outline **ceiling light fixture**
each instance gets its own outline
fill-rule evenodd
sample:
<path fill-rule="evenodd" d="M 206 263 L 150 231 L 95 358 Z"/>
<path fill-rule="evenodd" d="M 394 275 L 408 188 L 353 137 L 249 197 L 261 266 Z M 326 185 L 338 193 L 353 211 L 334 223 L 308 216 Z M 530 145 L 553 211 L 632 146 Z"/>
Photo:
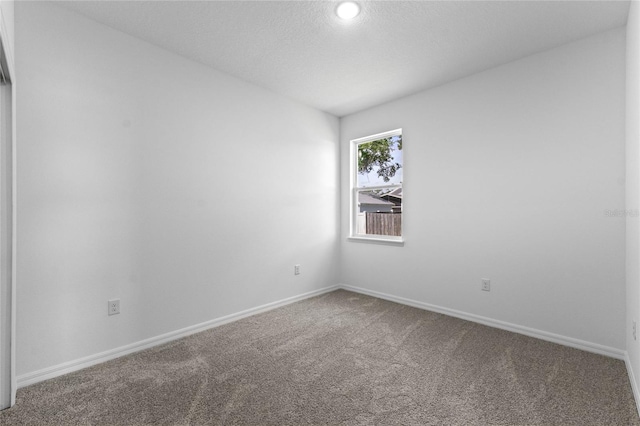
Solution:
<path fill-rule="evenodd" d="M 344 20 L 350 20 L 356 17 L 360 13 L 360 8 L 358 4 L 354 2 L 348 1 L 340 3 L 337 7 L 336 12 L 337 16 Z"/>

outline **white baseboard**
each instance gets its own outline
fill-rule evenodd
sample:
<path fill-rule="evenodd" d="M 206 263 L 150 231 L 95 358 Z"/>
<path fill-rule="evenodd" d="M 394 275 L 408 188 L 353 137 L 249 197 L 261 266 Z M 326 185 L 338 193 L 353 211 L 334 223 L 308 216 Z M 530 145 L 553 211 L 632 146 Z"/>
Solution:
<path fill-rule="evenodd" d="M 598 354 L 622 360 L 625 360 L 625 350 L 618 349 L 586 341 L 539 330 L 481 316 L 426 303 L 362 288 L 341 284 L 339 287 L 346 290 L 367 295 L 418 308 L 443 314 L 501 329 L 525 335 L 547 341 Z"/>
<path fill-rule="evenodd" d="M 18 388 L 73 372 L 129 354 L 191 335 L 212 328 L 312 297 L 333 291 L 339 288 L 418 308 L 443 314 L 540 339 L 622 360 L 626 362 L 636 401 L 640 401 L 640 397 L 626 351 L 560 335 L 488 318 L 418 301 L 348 285 L 335 285 L 263 305 L 154 337 L 100 353 L 21 375 L 17 377 Z"/>
<path fill-rule="evenodd" d="M 637 411 L 640 416 L 640 395 L 637 383 L 633 369 L 627 351 L 625 351 L 624 355 L 624 359 L 629 378 L 631 385 Z"/>
<path fill-rule="evenodd" d="M 335 290 L 340 287 L 335 285 L 266 304 L 188 327 L 137 342 L 110 350 L 29 373 L 17 377 L 18 388 L 73 372 L 129 354 L 178 339 L 254 315 Z"/>

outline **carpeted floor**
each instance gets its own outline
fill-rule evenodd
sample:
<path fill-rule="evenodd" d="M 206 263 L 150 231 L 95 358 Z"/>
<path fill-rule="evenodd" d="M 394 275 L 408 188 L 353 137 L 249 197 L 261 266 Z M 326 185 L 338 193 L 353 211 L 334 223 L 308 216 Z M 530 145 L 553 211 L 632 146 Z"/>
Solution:
<path fill-rule="evenodd" d="M 528 337 L 346 291 L 338 290 L 68 375 L 18 390 L 16 407 L 0 413 L 0 424 L 197 424 L 298 425 L 311 424 L 336 425 L 640 425 L 623 362 Z"/>

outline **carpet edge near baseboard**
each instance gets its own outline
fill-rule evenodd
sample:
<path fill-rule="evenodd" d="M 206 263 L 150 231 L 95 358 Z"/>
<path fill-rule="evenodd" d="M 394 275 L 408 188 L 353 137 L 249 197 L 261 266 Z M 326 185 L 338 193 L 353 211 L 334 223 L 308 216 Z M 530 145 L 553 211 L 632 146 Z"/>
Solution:
<path fill-rule="evenodd" d="M 429 311 L 439 313 L 469 321 L 535 338 L 601 355 L 607 356 L 615 359 L 624 360 L 626 351 L 591 342 L 565 336 L 494 319 L 460 311 L 407 298 L 392 295 L 376 291 L 344 284 L 339 284 L 339 288 L 350 291 Z"/>
<path fill-rule="evenodd" d="M 630 378 L 636 403 L 640 404 L 640 393 L 633 378 L 626 351 L 586 341 L 539 330 L 431 304 L 345 284 L 337 284 L 242 311 L 146 339 L 96 354 L 63 363 L 18 376 L 17 383 L 20 388 L 82 369 L 191 335 L 206 330 L 309 298 L 340 289 L 371 296 L 401 304 L 454 317 L 559 344 L 625 361 Z M 640 405 L 637 406 L 640 413 Z"/>
<path fill-rule="evenodd" d="M 187 327 L 109 350 L 28 373 L 23 374 L 17 377 L 17 387 L 20 388 L 80 370 L 133 353 L 179 339 L 200 332 L 226 324 L 313 297 L 340 289 L 340 285 L 333 285 L 309 292 L 272 302 L 252 308 Z"/>

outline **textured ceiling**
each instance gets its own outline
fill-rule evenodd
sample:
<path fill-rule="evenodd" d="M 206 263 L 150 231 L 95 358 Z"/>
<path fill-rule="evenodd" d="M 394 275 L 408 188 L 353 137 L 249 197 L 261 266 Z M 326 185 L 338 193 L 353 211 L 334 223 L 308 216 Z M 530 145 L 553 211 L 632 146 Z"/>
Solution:
<path fill-rule="evenodd" d="M 336 115 L 342 116 L 471 74 L 602 31 L 625 25 L 629 6 L 625 1 L 360 1 L 362 13 L 353 21 L 343 22 L 333 14 L 337 3 L 332 1 L 76 1 L 58 3 L 66 8 L 181 55 Z"/>

